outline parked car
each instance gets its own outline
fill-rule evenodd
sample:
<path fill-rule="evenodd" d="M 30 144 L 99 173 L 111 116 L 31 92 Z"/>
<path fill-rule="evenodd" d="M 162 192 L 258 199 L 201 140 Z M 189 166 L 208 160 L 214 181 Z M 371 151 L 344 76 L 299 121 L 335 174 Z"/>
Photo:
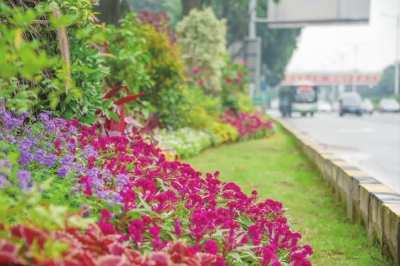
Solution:
<path fill-rule="evenodd" d="M 318 102 L 318 106 L 317 104 L 318 112 L 332 112 L 332 107 L 330 103 L 326 101 L 321 101 L 323 100 L 319 101 Z"/>
<path fill-rule="evenodd" d="M 362 103 L 362 110 L 364 113 L 368 113 L 372 115 L 373 114 L 374 106 L 371 100 L 369 99 L 364 99 Z"/>
<path fill-rule="evenodd" d="M 358 93 L 354 92 L 348 92 L 350 93 L 345 93 L 341 95 L 339 102 L 340 106 L 339 108 L 339 112 L 340 116 L 342 116 L 347 113 L 353 114 L 357 114 L 358 116 L 362 116 L 362 99 L 360 95 Z"/>
<path fill-rule="evenodd" d="M 380 101 L 379 106 L 379 111 L 382 112 L 399 112 L 400 110 L 400 106 L 398 102 L 395 99 L 391 98 L 384 98 Z"/>

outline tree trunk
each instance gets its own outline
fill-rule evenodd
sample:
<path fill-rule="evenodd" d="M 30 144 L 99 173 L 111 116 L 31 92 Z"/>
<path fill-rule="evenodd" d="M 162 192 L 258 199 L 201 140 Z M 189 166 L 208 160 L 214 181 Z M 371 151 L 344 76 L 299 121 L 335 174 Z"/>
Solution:
<path fill-rule="evenodd" d="M 202 4 L 202 1 L 200 0 L 181 0 L 182 4 L 182 17 L 187 16 L 189 13 L 191 9 L 200 9 Z"/>
<path fill-rule="evenodd" d="M 119 24 L 119 20 L 123 18 L 125 16 L 126 12 L 130 11 L 130 8 L 126 1 L 126 0 L 119 1 L 115 0 L 101 0 L 99 6 L 96 6 L 94 10 L 100 13 L 97 16 L 101 22 L 105 22 L 107 24 L 112 24 L 116 26 L 120 25 Z"/>
<path fill-rule="evenodd" d="M 231 1 L 227 0 L 224 0 L 223 2 L 223 6 L 222 13 L 220 17 L 221 18 L 226 18 L 228 14 L 229 10 L 229 2 Z"/>

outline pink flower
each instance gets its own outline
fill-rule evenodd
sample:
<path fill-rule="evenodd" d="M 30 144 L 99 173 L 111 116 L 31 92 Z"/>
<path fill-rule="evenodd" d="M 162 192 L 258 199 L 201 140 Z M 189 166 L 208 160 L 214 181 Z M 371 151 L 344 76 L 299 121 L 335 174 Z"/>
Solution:
<path fill-rule="evenodd" d="M 229 77 L 227 77 L 226 80 L 227 83 L 230 84 L 232 83 L 232 79 Z"/>
<path fill-rule="evenodd" d="M 174 232 L 178 237 L 180 236 L 182 232 L 180 224 L 179 219 L 175 218 L 174 221 Z"/>
<path fill-rule="evenodd" d="M 218 254 L 218 244 L 213 240 L 207 240 L 205 243 L 204 249 L 206 253 L 212 254 L 214 255 Z"/>
<path fill-rule="evenodd" d="M 242 71 L 238 71 L 237 75 L 239 76 L 237 77 L 242 77 L 243 76 L 243 72 Z"/>
<path fill-rule="evenodd" d="M 198 83 L 201 87 L 202 86 L 204 85 L 204 82 L 201 80 L 199 80 Z"/>
<path fill-rule="evenodd" d="M 236 83 L 241 83 L 241 78 L 236 78 Z"/>
<path fill-rule="evenodd" d="M 98 225 L 103 233 L 103 234 L 107 235 L 111 235 L 116 234 L 116 232 L 112 224 L 108 222 L 99 221 Z"/>
<path fill-rule="evenodd" d="M 197 68 L 194 68 L 193 72 L 194 74 L 198 74 L 200 71 L 200 69 L 196 67 Z"/>

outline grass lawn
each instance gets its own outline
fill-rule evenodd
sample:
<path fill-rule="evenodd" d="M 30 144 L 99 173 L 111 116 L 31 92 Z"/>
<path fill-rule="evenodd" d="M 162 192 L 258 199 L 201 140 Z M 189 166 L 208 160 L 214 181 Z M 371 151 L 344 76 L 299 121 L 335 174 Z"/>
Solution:
<path fill-rule="evenodd" d="M 295 139 L 278 126 L 276 134 L 269 138 L 222 146 L 204 151 L 198 156 L 184 161 L 190 163 L 196 170 L 213 173 L 218 169 L 221 173 L 220 178 L 225 181 L 232 181 L 238 184 L 247 194 L 256 189 L 263 199 L 270 198 L 282 202 L 285 208 L 288 208 L 287 216 L 293 223 L 293 229 L 304 235 L 301 243 L 312 245 L 315 254 L 311 258 L 313 265 L 347 265 L 351 266 L 358 265 L 363 266 L 394 265 L 382 259 L 379 248 L 369 245 L 366 234 L 366 229 L 359 225 L 351 223 L 347 218 L 346 214 L 330 190 L 321 180 L 318 172 L 312 163 L 297 149 Z"/>

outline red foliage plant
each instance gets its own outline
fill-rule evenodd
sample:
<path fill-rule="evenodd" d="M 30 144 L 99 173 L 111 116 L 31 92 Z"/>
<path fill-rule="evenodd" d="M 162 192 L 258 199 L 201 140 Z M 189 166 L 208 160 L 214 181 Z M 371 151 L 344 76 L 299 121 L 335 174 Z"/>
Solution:
<path fill-rule="evenodd" d="M 169 23 L 170 19 L 166 13 L 165 12 L 151 13 L 150 13 L 146 11 L 143 11 L 139 12 L 138 17 L 142 23 L 147 24 L 151 24 L 155 28 L 157 32 L 162 33 L 166 31 L 167 34 L 170 40 L 171 44 L 173 44 L 177 41 L 177 37 L 172 28 L 168 23 Z"/>
<path fill-rule="evenodd" d="M 153 265 L 164 266 L 181 264 L 190 266 L 209 265 L 216 262 L 218 256 L 212 254 L 202 253 L 194 253 L 181 241 L 175 242 L 167 246 L 161 251 L 151 253 L 148 255 L 143 255 L 121 244 L 118 240 L 120 236 L 116 234 L 110 235 L 105 235 L 96 224 L 90 224 L 88 229 L 83 234 L 77 227 L 66 227 L 65 229 L 53 230 L 48 230 L 40 228 L 32 223 L 29 222 L 25 224 L 18 224 L 11 227 L 11 233 L 9 238 L 4 238 L 0 239 L 0 265 L 50 265 L 87 266 L 132 265 L 147 266 Z M 5 226 L 0 223 L 0 227 L 4 230 Z"/>

